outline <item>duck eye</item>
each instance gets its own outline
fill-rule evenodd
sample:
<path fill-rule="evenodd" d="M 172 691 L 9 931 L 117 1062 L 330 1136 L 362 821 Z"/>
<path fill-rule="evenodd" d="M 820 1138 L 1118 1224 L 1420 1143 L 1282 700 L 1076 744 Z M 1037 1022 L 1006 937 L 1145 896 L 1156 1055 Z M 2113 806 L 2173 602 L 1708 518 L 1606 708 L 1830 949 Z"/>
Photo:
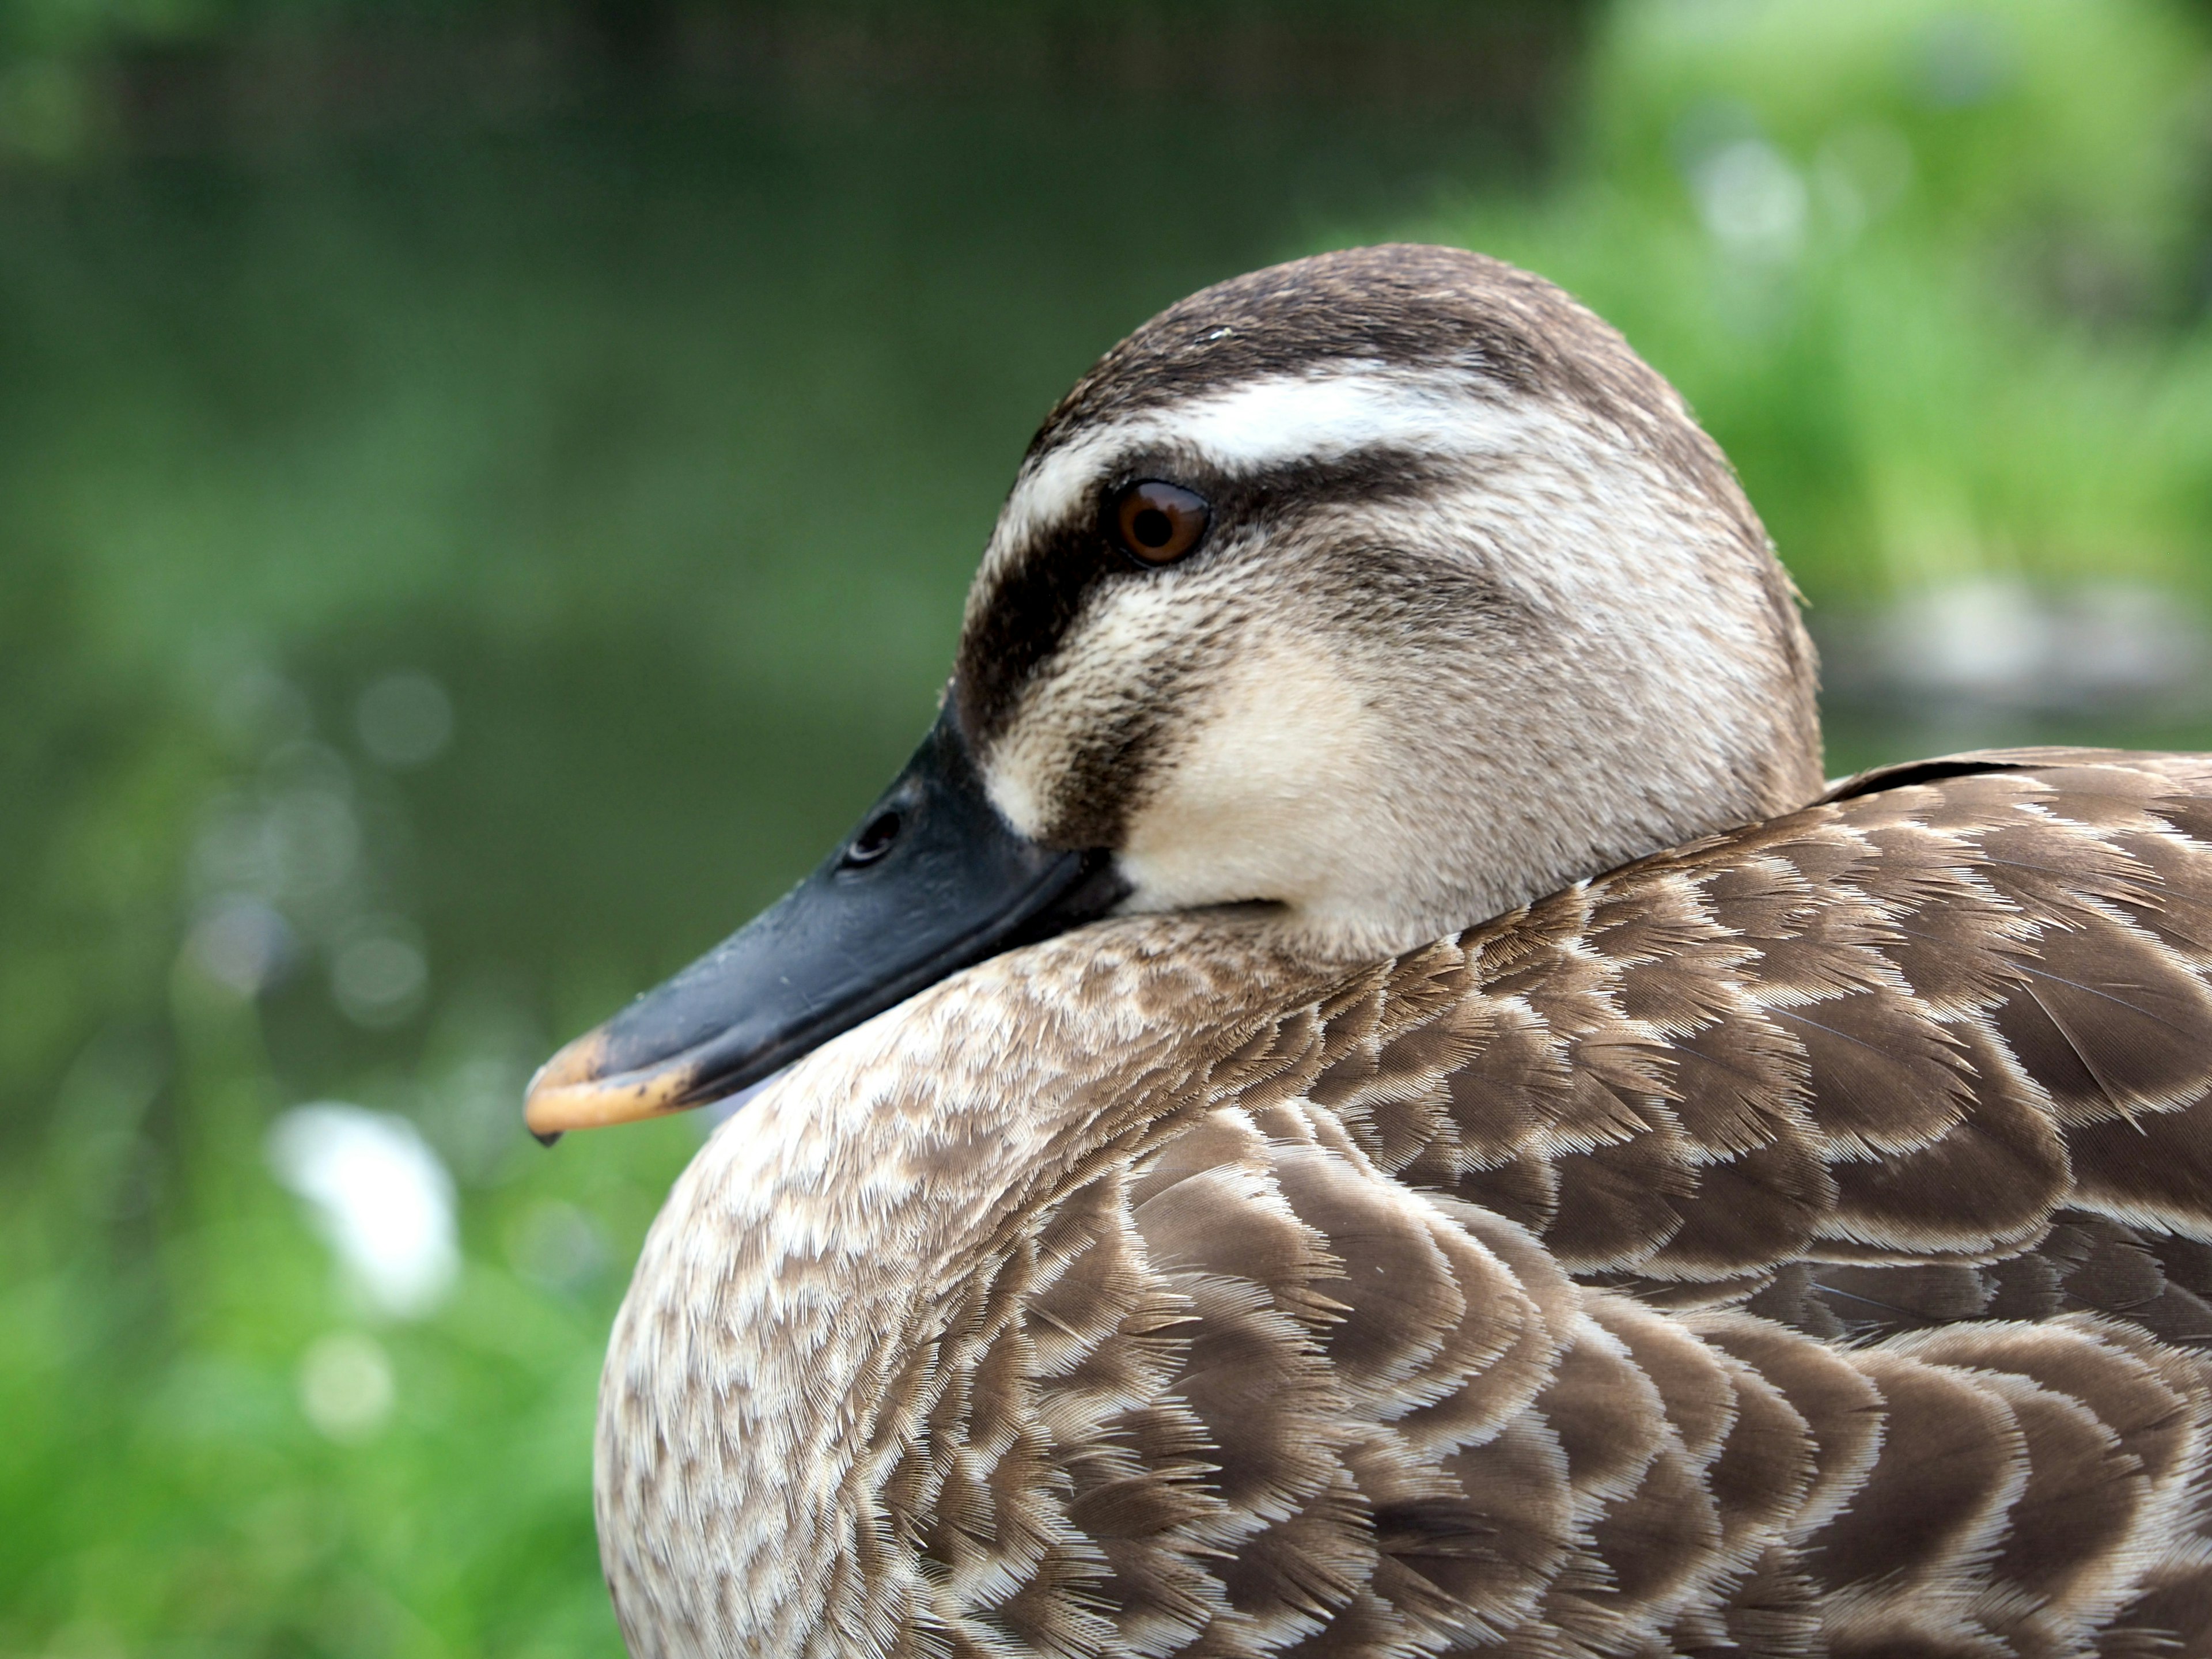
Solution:
<path fill-rule="evenodd" d="M 1205 500 L 1188 489 L 1162 481 L 1146 481 L 1131 486 L 1117 499 L 1113 516 L 1113 525 L 1122 549 L 1142 563 L 1156 566 L 1169 564 L 1184 557 L 1196 548 L 1207 526 L 1210 510 Z"/>

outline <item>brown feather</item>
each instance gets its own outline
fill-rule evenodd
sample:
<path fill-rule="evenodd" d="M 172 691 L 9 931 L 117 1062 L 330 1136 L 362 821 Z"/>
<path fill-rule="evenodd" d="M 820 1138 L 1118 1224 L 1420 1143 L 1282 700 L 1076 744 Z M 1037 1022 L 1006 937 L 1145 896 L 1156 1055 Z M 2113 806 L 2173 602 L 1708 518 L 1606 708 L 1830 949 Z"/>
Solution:
<path fill-rule="evenodd" d="M 2059 1655 L 2200 1651 L 2212 1638 L 2212 1540 L 2204 1528 L 2212 1369 L 2212 764 L 2070 754 L 1848 792 L 1798 814 L 1663 855 L 1399 960 L 1334 977 L 1249 958 L 1158 1005 L 1179 1045 L 1101 1057 L 1077 1133 L 997 1199 L 947 1302 L 906 1306 L 886 1329 L 834 1607 L 890 1623 L 890 1651 L 1381 1656 L 1460 1652 Z M 1281 991 L 1263 1011 L 1235 988 L 1273 975 Z M 915 1587 L 868 1613 L 872 1583 Z"/>

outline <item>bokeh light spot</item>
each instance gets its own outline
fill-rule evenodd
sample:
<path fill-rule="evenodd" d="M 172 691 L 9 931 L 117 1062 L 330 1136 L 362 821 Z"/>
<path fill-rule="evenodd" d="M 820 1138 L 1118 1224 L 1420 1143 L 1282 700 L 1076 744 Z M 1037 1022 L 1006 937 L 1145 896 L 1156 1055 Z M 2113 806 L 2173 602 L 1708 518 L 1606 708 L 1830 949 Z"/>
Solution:
<path fill-rule="evenodd" d="M 227 895 L 210 905 L 192 928 L 186 943 L 189 957 L 206 975 L 242 997 L 254 997 L 278 979 L 294 955 L 296 943 L 292 929 L 280 912 L 263 900 L 243 895 Z"/>
<path fill-rule="evenodd" d="M 298 1386 L 301 1407 L 313 1427 L 339 1443 L 358 1443 L 373 1437 L 389 1418 L 396 1396 L 395 1379 L 386 1350 L 373 1337 L 360 1332 L 341 1332 L 322 1337 L 307 1350 L 299 1366 Z"/>
<path fill-rule="evenodd" d="M 451 741 L 454 722 L 451 699 L 439 682 L 427 673 L 411 670 L 391 673 L 374 682 L 362 694 L 356 707 L 356 730 L 366 751 L 380 763 L 400 769 L 422 765 L 442 752 Z"/>
<path fill-rule="evenodd" d="M 427 962 L 420 944 L 391 919 L 370 919 L 355 927 L 333 951 L 331 969 L 332 995 L 343 1012 L 355 1023 L 373 1030 L 401 1024 L 421 1006 L 427 984 Z"/>
<path fill-rule="evenodd" d="M 458 1274 L 459 1261 L 453 1182 L 445 1167 L 411 1123 L 402 1118 L 340 1102 L 320 1102 L 292 1109 L 272 1124 L 268 1140 L 268 1157 L 281 1182 L 308 1203 L 316 1226 L 331 1245 L 349 1278 L 378 1310 L 401 1317 L 421 1316 L 442 1301 Z"/>

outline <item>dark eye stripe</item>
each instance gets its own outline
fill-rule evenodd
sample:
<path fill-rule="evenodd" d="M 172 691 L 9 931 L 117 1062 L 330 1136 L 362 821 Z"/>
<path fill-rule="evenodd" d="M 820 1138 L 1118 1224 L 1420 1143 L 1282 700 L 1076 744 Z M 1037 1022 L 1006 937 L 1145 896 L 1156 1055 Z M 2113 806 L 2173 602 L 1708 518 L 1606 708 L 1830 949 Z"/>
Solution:
<path fill-rule="evenodd" d="M 1110 574 L 1128 570 L 1128 563 L 1090 524 L 1060 526 L 1019 551 L 1013 563 L 1000 575 L 980 612 L 964 631 L 956 664 L 955 687 L 961 724 L 973 743 L 986 744 L 996 737 L 1010 718 L 1021 690 L 1038 667 L 1055 653 L 1093 587 Z"/>
<path fill-rule="evenodd" d="M 1105 502 L 1117 502 L 1133 472 L 1139 484 L 1170 471 L 1188 479 L 1209 514 L 1200 545 L 1214 546 L 1232 530 L 1241 537 L 1263 536 L 1273 526 L 1315 507 L 1407 499 L 1435 489 L 1462 471 L 1431 456 L 1379 448 L 1231 477 L 1169 458 L 1133 458 L 1108 491 L 1018 550 L 989 588 L 960 643 L 954 685 L 962 726 L 973 743 L 987 744 L 1005 728 L 1029 679 L 1055 654 L 1096 588 L 1111 581 L 1149 579 L 1107 529 Z"/>

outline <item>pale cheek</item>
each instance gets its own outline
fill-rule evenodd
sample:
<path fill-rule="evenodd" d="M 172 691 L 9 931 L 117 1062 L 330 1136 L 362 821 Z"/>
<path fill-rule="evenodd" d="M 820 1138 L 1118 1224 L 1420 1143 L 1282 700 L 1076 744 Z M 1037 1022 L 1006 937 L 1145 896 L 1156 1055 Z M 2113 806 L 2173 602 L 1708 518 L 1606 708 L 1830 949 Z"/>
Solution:
<path fill-rule="evenodd" d="M 1257 653 L 1243 665 L 1130 823 L 1120 862 L 1134 885 L 1133 905 L 1149 909 L 1259 898 L 1303 905 L 1317 900 L 1355 867 L 1376 793 L 1377 721 L 1346 676 L 1310 650 L 1284 649 Z"/>
<path fill-rule="evenodd" d="M 1042 833 L 1045 815 L 1043 804 L 1035 781 L 1036 768 L 1020 755 L 1003 754 L 994 757 L 985 775 L 986 793 L 997 811 L 1018 834 L 1034 840 Z"/>

